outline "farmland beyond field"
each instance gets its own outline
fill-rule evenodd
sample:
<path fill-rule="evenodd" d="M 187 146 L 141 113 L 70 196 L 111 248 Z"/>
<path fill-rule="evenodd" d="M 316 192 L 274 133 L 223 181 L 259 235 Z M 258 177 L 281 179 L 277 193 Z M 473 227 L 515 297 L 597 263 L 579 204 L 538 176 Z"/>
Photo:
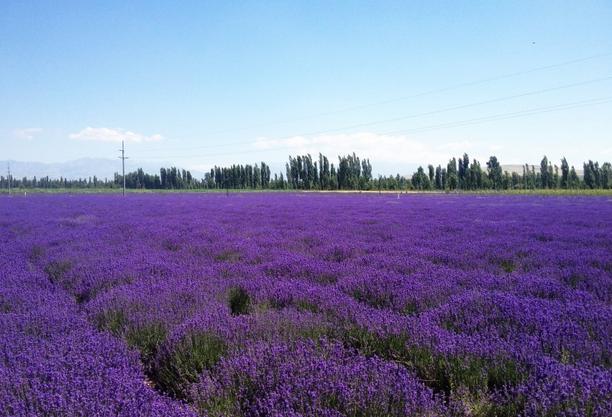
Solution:
<path fill-rule="evenodd" d="M 23 198 L 0 196 L 0 416 L 262 416 L 375 417 L 394 416 L 612 416 L 612 198 L 608 196 L 417 195 L 265 194 L 171 194 L 113 195 L 34 195 Z"/>

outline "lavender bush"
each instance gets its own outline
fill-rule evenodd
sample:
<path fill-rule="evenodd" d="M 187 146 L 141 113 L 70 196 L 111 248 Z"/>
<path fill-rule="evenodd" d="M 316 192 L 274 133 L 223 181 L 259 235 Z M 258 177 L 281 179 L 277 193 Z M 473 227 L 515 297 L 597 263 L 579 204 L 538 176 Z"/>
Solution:
<path fill-rule="evenodd" d="M 17 416 L 453 416 L 607 416 L 612 414 L 612 204 L 607 197 L 424 196 L 269 194 L 189 195 L 69 196 L 0 197 L 0 415 Z"/>

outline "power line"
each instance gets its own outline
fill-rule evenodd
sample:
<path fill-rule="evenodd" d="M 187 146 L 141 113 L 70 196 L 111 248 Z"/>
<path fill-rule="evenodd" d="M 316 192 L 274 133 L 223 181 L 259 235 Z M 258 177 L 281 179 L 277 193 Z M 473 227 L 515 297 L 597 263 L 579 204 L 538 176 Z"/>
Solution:
<path fill-rule="evenodd" d="M 337 128 L 297 135 L 290 136 L 306 136 L 320 134 L 370 126 L 425 116 L 456 110 L 492 103 L 504 101 L 516 98 L 540 94 L 548 92 L 597 82 L 612 80 L 612 76 L 605 77 L 561 86 L 538 90 L 507 96 L 461 105 L 453 106 L 426 112 L 418 113 L 392 118 L 350 125 Z"/>
<path fill-rule="evenodd" d="M 411 114 L 398 117 L 344 126 L 331 129 L 308 132 L 309 133 L 300 133 L 277 138 L 275 140 L 287 139 L 298 136 L 308 136 L 317 135 L 364 127 L 405 120 L 419 117 L 426 116 L 483 105 L 506 101 L 518 98 L 542 94 L 549 92 L 612 80 L 612 76 L 607 76 L 543 89 L 529 91 L 522 93 L 459 105 L 446 107 L 429 111 Z M 234 141 L 216 145 L 205 145 L 192 147 L 176 148 L 165 148 L 164 151 L 173 150 L 194 150 L 203 149 L 220 148 L 237 145 L 249 144 L 253 141 Z M 141 152 L 147 152 L 147 149 Z M 149 150 L 155 152 L 158 150 Z"/>
<path fill-rule="evenodd" d="M 523 93 L 495 98 L 487 100 L 460 105 L 447 107 L 430 111 L 418 113 L 387 119 L 350 125 L 331 129 L 295 134 L 288 136 L 277 138 L 275 140 L 285 139 L 298 136 L 308 136 L 328 133 L 351 129 L 404 120 L 419 117 L 442 113 L 450 111 L 510 100 L 516 98 L 540 94 L 553 91 L 599 82 L 612 80 L 612 75 L 606 77 L 598 78 L 575 83 L 558 86 L 550 88 L 531 91 Z M 250 143 L 252 141 L 235 141 L 233 142 L 227 142 L 217 145 L 206 145 L 184 148 L 166 148 L 163 150 L 188 150 L 217 148 Z"/>
<path fill-rule="evenodd" d="M 211 132 L 209 134 L 216 134 L 234 132 L 247 130 L 255 128 L 288 123 L 348 112 L 392 103 L 449 91 L 465 87 L 473 86 L 515 77 L 565 66 L 605 57 L 612 56 L 612 52 L 606 52 L 547 65 L 535 67 L 528 69 L 481 79 L 466 82 L 454 84 L 444 87 L 425 91 L 411 95 L 399 97 L 363 104 L 338 109 L 325 112 L 317 113 L 301 117 L 258 124 L 237 128 L 224 129 Z"/>
<path fill-rule="evenodd" d="M 578 101 L 549 106 L 543 106 L 515 112 L 502 113 L 478 118 L 457 121 L 434 125 L 424 126 L 418 128 L 392 131 L 383 133 L 385 135 L 409 132 L 414 132 L 436 130 L 484 123 L 492 121 L 516 118 L 525 117 L 538 114 L 565 110 L 574 108 L 585 107 L 612 102 L 612 95 L 607 97 L 597 98 Z M 283 146 L 281 147 L 273 147 L 264 149 L 232 152 L 227 152 L 211 154 L 207 154 L 206 157 L 222 156 L 240 154 L 248 154 L 275 151 L 278 150 L 295 150 L 294 146 Z M 169 158 L 202 157 L 195 155 L 174 155 Z M 149 159 L 166 159 L 169 157 L 154 157 Z"/>
<path fill-rule="evenodd" d="M 383 134 L 408 133 L 422 132 L 447 128 L 458 127 L 492 121 L 503 120 L 545 113 L 595 105 L 607 103 L 612 101 L 612 96 L 598 98 L 544 107 L 539 108 L 535 108 L 514 112 L 506 113 L 502 113 L 494 115 L 477 118 L 439 124 L 410 129 L 402 129 L 383 133 Z"/>
<path fill-rule="evenodd" d="M 125 156 L 125 151 L 124 142 L 122 139 L 122 148 L 118 151 L 121 152 L 121 156 L 118 158 L 122 160 L 122 168 L 123 188 L 122 193 L 124 197 L 125 195 L 126 186 L 125 169 L 125 159 L 129 159 L 129 158 Z"/>

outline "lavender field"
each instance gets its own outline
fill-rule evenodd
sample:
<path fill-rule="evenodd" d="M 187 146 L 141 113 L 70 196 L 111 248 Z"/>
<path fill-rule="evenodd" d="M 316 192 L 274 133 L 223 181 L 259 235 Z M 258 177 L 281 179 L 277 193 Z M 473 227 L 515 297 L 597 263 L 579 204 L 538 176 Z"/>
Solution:
<path fill-rule="evenodd" d="M 0 416 L 321 416 L 612 416 L 612 198 L 582 197 L 408 195 L 236 194 L 175 194 L 167 195 L 65 195 L 0 198 Z"/>

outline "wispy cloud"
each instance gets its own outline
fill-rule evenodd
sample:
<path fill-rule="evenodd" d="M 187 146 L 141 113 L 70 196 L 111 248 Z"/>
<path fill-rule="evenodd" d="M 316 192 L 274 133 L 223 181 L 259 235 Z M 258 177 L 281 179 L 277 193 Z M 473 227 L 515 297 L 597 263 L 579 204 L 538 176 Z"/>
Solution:
<path fill-rule="evenodd" d="M 319 135 L 311 137 L 298 136 L 281 139 L 258 138 L 253 145 L 257 150 L 283 151 L 287 153 L 299 154 L 306 153 L 316 154 L 319 152 L 331 156 L 346 154 L 353 151 L 364 157 L 368 157 L 377 162 L 388 163 L 443 163 L 458 152 L 475 150 L 477 144 L 468 141 L 436 143 L 415 140 L 403 135 L 384 135 L 373 133 L 363 132 L 360 133 Z"/>
<path fill-rule="evenodd" d="M 76 140 L 111 142 L 121 142 L 122 140 L 126 142 L 153 142 L 163 140 L 163 136 L 159 134 L 155 134 L 148 136 L 144 134 L 127 130 L 121 128 L 91 127 L 86 127 L 80 131 L 69 135 L 70 138 Z"/>
<path fill-rule="evenodd" d="M 474 143 L 467 140 L 462 140 L 464 141 L 459 141 L 443 143 L 436 146 L 436 149 L 443 151 L 449 151 L 455 153 L 459 153 L 466 152 L 474 148 Z"/>
<path fill-rule="evenodd" d="M 42 133 L 43 129 L 41 128 L 21 128 L 17 129 L 13 129 L 13 136 L 18 139 L 23 140 L 31 140 L 37 135 L 41 133 Z"/>

